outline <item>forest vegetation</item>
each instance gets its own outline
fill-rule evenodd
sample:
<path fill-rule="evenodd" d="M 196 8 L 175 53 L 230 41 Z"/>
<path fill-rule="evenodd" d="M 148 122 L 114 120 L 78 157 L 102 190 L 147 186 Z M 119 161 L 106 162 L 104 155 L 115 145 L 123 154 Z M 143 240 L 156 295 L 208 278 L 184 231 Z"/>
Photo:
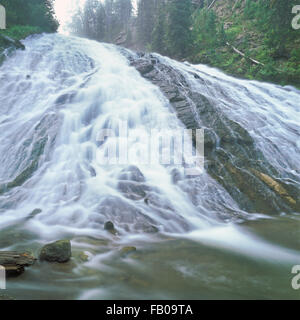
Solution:
<path fill-rule="evenodd" d="M 136 3 L 132 0 L 87 0 L 84 6 L 78 8 L 69 26 L 71 34 L 103 42 L 113 43 L 139 51 L 156 52 L 178 60 L 187 60 L 195 64 L 203 63 L 220 69 L 232 75 L 252 79 L 275 82 L 283 85 L 290 84 L 300 88 L 300 30 L 293 30 L 291 22 L 295 16 L 292 12 L 293 6 L 297 5 L 297 0 L 160 0 L 140 0 Z M 56 32 L 59 26 L 55 16 L 54 7 L 54 0 L 2 0 L 1 4 L 7 9 L 7 30 L 1 30 L 0 34 L 19 40 L 24 38 L 31 34 L 46 32 Z"/>
<path fill-rule="evenodd" d="M 202 63 L 217 67 L 230 74 L 248 78 L 300 86 L 300 43 L 299 30 L 294 30 L 291 23 L 294 16 L 292 12 L 293 6 L 297 4 L 297 0 L 227 0 L 223 1 L 203 0 L 139 0 L 136 11 L 131 0 L 107 0 L 103 1 L 87 0 L 84 7 L 78 10 L 70 26 L 73 34 L 101 41 L 119 44 L 137 50 L 152 51 L 181 60 L 187 60 L 193 63 Z M 233 47 L 242 52 L 244 56 L 233 49 Z"/>

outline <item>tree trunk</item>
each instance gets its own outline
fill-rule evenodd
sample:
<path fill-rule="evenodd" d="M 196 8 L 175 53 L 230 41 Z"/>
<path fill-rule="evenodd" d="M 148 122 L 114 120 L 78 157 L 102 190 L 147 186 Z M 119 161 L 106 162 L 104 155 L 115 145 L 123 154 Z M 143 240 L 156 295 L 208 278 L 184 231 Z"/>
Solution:
<path fill-rule="evenodd" d="M 232 45 L 227 42 L 226 41 L 226 45 L 230 47 L 237 53 L 243 57 L 250 60 L 252 62 L 258 65 L 260 65 L 264 66 L 264 64 L 256 60 L 246 56 L 245 54 L 240 51 Z"/>

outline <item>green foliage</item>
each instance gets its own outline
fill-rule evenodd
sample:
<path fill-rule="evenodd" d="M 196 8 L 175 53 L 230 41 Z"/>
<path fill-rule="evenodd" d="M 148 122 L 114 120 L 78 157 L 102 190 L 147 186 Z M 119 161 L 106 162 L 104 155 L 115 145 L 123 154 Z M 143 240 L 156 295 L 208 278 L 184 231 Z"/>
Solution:
<path fill-rule="evenodd" d="M 291 28 L 292 14 L 292 6 L 297 4 L 297 0 L 245 0 L 237 2 L 233 8 L 234 3 L 227 0 L 228 5 L 227 9 L 232 15 L 226 20 L 230 22 L 225 31 L 222 27 L 223 22 L 217 18 L 216 21 L 216 28 L 210 27 L 215 31 L 210 33 L 208 26 L 210 19 L 205 8 L 197 11 L 193 16 L 193 26 L 194 52 L 192 61 L 196 63 L 205 63 L 218 67 L 231 74 L 240 76 L 251 79 L 276 82 L 282 84 L 292 84 L 300 87 L 300 45 L 299 40 L 295 37 L 300 35 Z M 244 58 L 237 54 L 230 48 L 225 45 L 226 41 L 234 45 L 247 56 L 264 63 L 264 66 L 256 65 L 248 59 Z M 235 14 L 238 7 L 243 8 L 242 15 Z"/>
<path fill-rule="evenodd" d="M 202 9 L 197 11 L 194 15 L 193 24 L 193 36 L 195 45 L 198 50 L 204 48 L 211 48 L 216 47 L 217 43 L 218 43 L 216 17 L 213 11 L 205 9 Z M 224 32 L 223 35 L 224 37 Z"/>
<path fill-rule="evenodd" d="M 160 5 L 159 10 L 159 11 L 152 34 L 151 45 L 151 49 L 154 51 L 159 52 L 162 54 L 166 54 L 167 52 L 167 41 L 166 37 L 167 30 L 166 15 L 166 11 L 167 9 L 164 3 Z"/>
<path fill-rule="evenodd" d="M 168 42 L 168 46 L 170 54 L 174 56 L 182 57 L 186 56 L 189 52 L 191 48 L 191 44 L 192 36 L 191 32 L 192 20 L 191 21 L 192 7 L 191 0 L 184 0 L 186 1 L 178 0 L 173 0 L 169 7 L 168 22 L 169 20 L 167 36 Z"/>
<path fill-rule="evenodd" d="M 157 24 L 156 18 L 158 11 L 158 1 L 156 0 L 139 0 L 138 5 L 137 27 L 138 37 L 138 42 L 142 45 L 146 46 L 151 44 L 152 42 L 152 35 Z"/>
<path fill-rule="evenodd" d="M 234 38 L 240 31 L 240 27 L 231 28 L 229 32 L 225 33 L 224 24 L 221 22 L 219 22 L 213 10 L 209 10 L 205 7 L 196 11 L 193 15 L 193 48 L 194 52 L 198 52 L 204 50 L 207 54 L 210 50 L 210 57 L 214 56 L 215 59 L 218 59 L 216 49 L 226 45 L 226 42 Z"/>
<path fill-rule="evenodd" d="M 53 4 L 53 0 L 2 0 L 1 3 L 6 9 L 7 17 L 7 27 L 10 28 L 16 25 L 30 26 L 37 27 L 46 32 L 55 32 L 58 27 L 58 23 L 55 18 L 54 13 Z"/>
<path fill-rule="evenodd" d="M 300 52 L 299 31 L 291 29 L 292 13 L 292 6 L 298 4 L 299 0 L 227 0 L 217 1 L 212 9 L 207 9 L 212 0 L 138 0 L 137 15 L 133 14 L 131 0 L 87 0 L 84 10 L 79 10 L 74 19 L 73 29 L 76 34 L 102 41 L 113 42 L 121 35 L 125 33 L 126 45 L 133 44 L 142 50 L 153 51 L 179 59 L 188 59 L 195 63 L 205 63 L 217 67 L 231 74 L 251 79 L 256 79 L 300 86 Z M 227 45 L 227 41 L 246 55 L 244 58 Z M 253 64 L 248 56 L 261 62 L 265 66 Z M 223 10 L 215 10 L 218 6 Z"/>
<path fill-rule="evenodd" d="M 257 2 L 252 0 L 247 0 L 246 3 L 244 10 L 244 15 L 246 19 L 253 19 L 255 17 L 257 9 Z"/>
<path fill-rule="evenodd" d="M 27 26 L 22 26 L 16 25 L 6 30 L 1 30 L 0 33 L 14 39 L 19 40 L 23 39 L 27 37 L 32 34 L 41 33 L 42 31 L 43 30 L 39 27 Z"/>

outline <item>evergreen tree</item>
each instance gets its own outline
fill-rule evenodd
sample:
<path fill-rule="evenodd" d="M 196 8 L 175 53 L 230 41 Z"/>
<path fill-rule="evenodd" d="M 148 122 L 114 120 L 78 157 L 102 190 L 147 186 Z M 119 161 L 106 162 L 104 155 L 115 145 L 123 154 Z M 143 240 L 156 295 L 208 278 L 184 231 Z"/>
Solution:
<path fill-rule="evenodd" d="M 97 27 L 96 16 L 97 7 L 98 3 L 97 0 L 86 0 L 84 8 L 83 27 L 83 31 L 85 36 L 92 39 L 96 39 L 96 25 Z"/>
<path fill-rule="evenodd" d="M 294 0 L 266 0 L 268 1 L 270 13 L 269 18 L 270 31 L 269 34 L 269 40 L 268 42 L 269 46 L 276 49 L 278 56 L 285 55 L 286 44 L 288 39 L 292 34 L 291 24 L 292 18 L 292 7 L 298 3 Z"/>
<path fill-rule="evenodd" d="M 172 1 L 169 7 L 169 14 L 168 37 L 168 45 L 170 54 L 174 56 L 183 57 L 188 53 L 191 47 L 191 32 L 192 20 L 191 22 L 192 5 L 191 0 L 184 0 L 186 1 L 178 0 L 172 0 Z"/>
<path fill-rule="evenodd" d="M 55 17 L 53 6 L 54 6 L 54 0 L 2 0 L 1 3 L 6 9 L 7 15 L 7 26 L 9 27 L 15 25 L 27 25 L 40 27 L 44 31 L 48 32 L 52 32 L 56 31 L 58 27 L 58 23 Z"/>
<path fill-rule="evenodd" d="M 158 12 L 157 17 L 155 22 L 155 26 L 152 35 L 151 48 L 152 50 L 162 54 L 166 54 L 167 53 L 166 44 L 166 32 L 167 26 L 166 27 L 167 18 L 166 5 L 163 3 L 158 7 Z"/>
<path fill-rule="evenodd" d="M 194 44 L 195 44 L 197 50 L 209 48 L 214 48 L 221 42 L 225 42 L 226 35 L 224 30 L 224 26 L 222 25 L 218 33 L 217 30 L 216 16 L 212 10 L 207 10 L 207 7 L 202 9 L 198 10 L 194 16 L 193 31 Z"/>
<path fill-rule="evenodd" d="M 152 34 L 154 27 L 155 23 L 156 7 L 157 9 L 158 0 L 139 0 L 138 5 L 138 14 L 137 21 L 138 35 L 139 41 L 142 45 L 146 46 L 147 44 L 151 44 L 152 40 Z"/>
<path fill-rule="evenodd" d="M 129 33 L 129 26 L 132 16 L 132 0 L 106 0 L 103 2 L 99 0 L 86 0 L 83 11 L 79 8 L 72 21 L 69 27 L 72 33 L 81 36 L 100 41 L 114 42 L 121 32 Z"/>
<path fill-rule="evenodd" d="M 96 40 L 100 41 L 104 41 L 106 35 L 107 29 L 105 22 L 106 20 L 106 15 L 104 5 L 100 2 L 98 5 L 98 6 L 95 13 L 96 17 Z"/>
<path fill-rule="evenodd" d="M 117 0 L 115 3 L 114 8 L 115 6 L 115 13 L 122 29 L 125 30 L 127 30 L 129 25 L 132 14 L 133 7 L 132 4 L 131 0 Z"/>

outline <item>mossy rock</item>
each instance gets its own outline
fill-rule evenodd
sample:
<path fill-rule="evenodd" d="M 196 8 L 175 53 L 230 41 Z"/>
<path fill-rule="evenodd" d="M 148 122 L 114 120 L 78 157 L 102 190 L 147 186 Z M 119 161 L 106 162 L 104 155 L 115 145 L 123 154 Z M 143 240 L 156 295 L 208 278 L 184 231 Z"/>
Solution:
<path fill-rule="evenodd" d="M 61 263 L 68 262 L 70 259 L 72 254 L 71 251 L 71 242 L 68 240 L 60 240 L 46 245 L 42 248 L 42 249 L 39 257 L 40 261 L 55 262 Z"/>
<path fill-rule="evenodd" d="M 73 258 L 78 261 L 81 262 L 87 262 L 89 260 L 89 256 L 84 252 L 82 251 L 78 251 L 80 252 L 76 252 L 72 254 Z"/>

